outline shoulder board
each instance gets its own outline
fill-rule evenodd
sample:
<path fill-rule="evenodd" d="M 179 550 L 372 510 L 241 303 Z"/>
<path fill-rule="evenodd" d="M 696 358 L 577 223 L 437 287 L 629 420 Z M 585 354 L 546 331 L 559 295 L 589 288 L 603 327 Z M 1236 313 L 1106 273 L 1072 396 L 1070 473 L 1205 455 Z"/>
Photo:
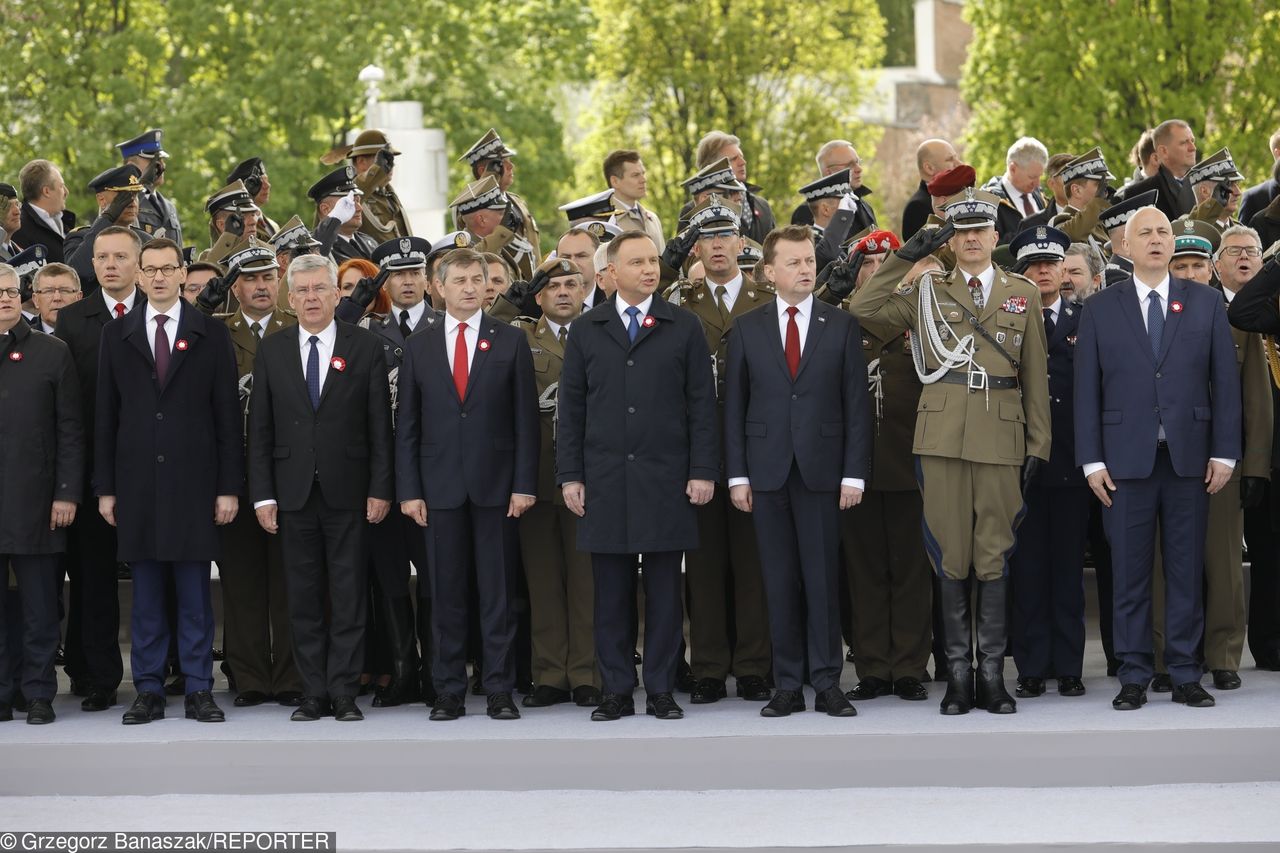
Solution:
<path fill-rule="evenodd" d="M 532 331 L 537 326 L 537 320 L 531 317 L 522 315 L 511 319 L 507 324 L 515 327 Z"/>
<path fill-rule="evenodd" d="M 226 321 L 236 316 L 236 312 L 221 312 L 219 313 L 215 313 L 211 316 L 214 319 Z"/>
<path fill-rule="evenodd" d="M 372 315 L 367 315 L 362 317 L 357 321 L 356 325 L 367 330 L 371 328 Z"/>

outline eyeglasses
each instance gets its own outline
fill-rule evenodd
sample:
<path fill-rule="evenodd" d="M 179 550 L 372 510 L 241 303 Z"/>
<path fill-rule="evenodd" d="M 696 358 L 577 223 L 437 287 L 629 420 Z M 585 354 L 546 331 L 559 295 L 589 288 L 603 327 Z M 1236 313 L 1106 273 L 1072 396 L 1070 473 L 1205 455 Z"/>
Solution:
<path fill-rule="evenodd" d="M 140 271 L 143 277 L 148 278 L 155 278 L 158 274 L 162 274 L 167 278 L 173 276 L 181 267 L 174 265 L 167 265 L 160 267 L 149 266 L 143 267 Z"/>
<path fill-rule="evenodd" d="M 16 298 L 20 297 L 20 290 L 17 288 L 8 287 L 10 288 L 0 288 L 0 298 Z"/>
<path fill-rule="evenodd" d="M 1221 254 L 1230 257 L 1236 257 L 1242 255 L 1249 257 L 1260 257 L 1262 254 L 1262 250 L 1254 246 L 1229 246 L 1221 249 Z"/>
<path fill-rule="evenodd" d="M 328 285 L 321 285 L 309 287 L 296 287 L 291 289 L 291 292 L 301 297 L 305 297 L 312 294 L 321 295 L 332 288 Z"/>
<path fill-rule="evenodd" d="M 70 288 L 44 288 L 33 291 L 35 295 L 48 295 L 71 296 L 80 291 L 78 289 Z"/>

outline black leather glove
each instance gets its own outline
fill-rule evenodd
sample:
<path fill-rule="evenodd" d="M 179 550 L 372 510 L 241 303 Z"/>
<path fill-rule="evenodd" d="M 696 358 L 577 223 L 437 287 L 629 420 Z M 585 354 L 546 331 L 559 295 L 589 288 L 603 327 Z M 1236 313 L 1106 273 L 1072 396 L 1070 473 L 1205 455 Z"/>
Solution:
<path fill-rule="evenodd" d="M 1268 481 L 1263 477 L 1243 476 L 1240 482 L 1241 504 L 1242 508 L 1254 508 L 1261 505 L 1266 494 Z"/>
<path fill-rule="evenodd" d="M 550 274 L 546 271 L 538 269 L 529 281 L 515 280 L 501 296 L 514 305 L 515 305 L 520 315 L 534 317 L 541 315 L 535 297 L 546 285 L 550 280 Z"/>
<path fill-rule="evenodd" d="M 523 232 L 524 224 L 524 220 L 522 215 L 517 208 L 515 203 L 509 203 L 502 220 L 502 225 L 514 233 L 519 234 Z"/>
<path fill-rule="evenodd" d="M 381 268 L 376 276 L 372 278 L 363 278 L 359 280 L 350 295 L 351 301 L 365 310 L 371 304 L 391 272 L 386 268 Z"/>
<path fill-rule="evenodd" d="M 233 268 L 226 277 L 215 277 L 209 280 L 197 298 L 198 305 L 210 313 L 212 313 L 225 302 L 227 295 L 240 273 L 239 268 Z"/>
<path fill-rule="evenodd" d="M 829 263 L 839 260 L 842 254 L 841 247 L 848 238 L 853 224 L 855 212 L 847 210 L 838 210 L 832 217 L 824 231 L 822 237 L 815 246 L 815 257 L 818 269 L 824 269 Z"/>
<path fill-rule="evenodd" d="M 1232 195 L 1232 186 L 1230 182 L 1226 181 L 1220 181 L 1215 184 L 1212 194 L 1213 200 L 1219 203 L 1225 208 L 1230 202 Z"/>
<path fill-rule="evenodd" d="M 1016 261 L 1009 269 L 1009 272 L 1021 276 L 1025 276 L 1025 272 L 1029 268 L 1031 261 L 1026 259 Z"/>
<path fill-rule="evenodd" d="M 662 262 L 679 275 L 685 261 L 698 239 L 698 231 L 694 226 L 689 226 L 667 242 L 661 257 Z"/>
<path fill-rule="evenodd" d="M 1037 457 L 1029 456 L 1025 458 L 1021 468 L 1021 485 L 1022 493 L 1025 499 L 1031 484 L 1035 479 L 1042 464 L 1042 460 Z"/>
<path fill-rule="evenodd" d="M 19 282 L 19 297 L 21 302 L 24 303 L 33 298 L 33 288 L 32 277 L 26 276 L 21 276 Z"/>
<path fill-rule="evenodd" d="M 914 263 L 932 254 L 947 243 L 954 233 L 955 229 L 953 222 L 947 221 L 936 229 L 924 228 L 919 231 L 909 239 L 895 252 L 896 256 L 904 260 Z"/>
<path fill-rule="evenodd" d="M 847 261 L 836 261 L 831 266 L 827 281 L 827 288 L 829 293 L 842 300 L 848 297 L 856 287 L 858 276 L 866 257 L 862 251 L 855 251 Z"/>
<path fill-rule="evenodd" d="M 394 156 L 391 152 L 390 147 L 386 146 L 379 150 L 375 157 L 375 164 L 381 168 L 384 173 L 389 175 L 392 171 L 394 167 Z"/>
<path fill-rule="evenodd" d="M 152 159 L 140 177 L 140 182 L 149 189 L 153 189 L 156 179 L 163 175 L 164 169 L 163 159 L 157 157 Z"/>
<path fill-rule="evenodd" d="M 1117 200 L 1117 196 L 1119 192 L 1118 188 L 1104 181 L 1099 188 L 1098 195 L 1102 197 L 1111 205 L 1115 204 Z"/>
<path fill-rule="evenodd" d="M 125 210 L 133 203 L 137 196 L 135 192 L 118 191 L 115 197 L 105 211 L 104 214 L 113 224 L 118 223 Z"/>
<path fill-rule="evenodd" d="M 237 237 L 243 236 L 245 223 L 243 217 L 237 212 L 231 212 L 228 216 L 224 224 L 224 232 L 229 233 Z"/>

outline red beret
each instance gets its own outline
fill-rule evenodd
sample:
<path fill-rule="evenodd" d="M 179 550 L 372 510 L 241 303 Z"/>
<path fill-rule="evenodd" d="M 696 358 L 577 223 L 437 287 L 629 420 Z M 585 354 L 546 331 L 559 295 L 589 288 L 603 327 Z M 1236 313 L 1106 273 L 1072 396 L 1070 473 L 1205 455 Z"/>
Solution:
<path fill-rule="evenodd" d="M 976 172 L 970 165 L 962 164 L 937 174 L 927 185 L 927 192 L 933 197 L 949 197 L 958 193 L 968 187 L 973 187 L 976 182 Z"/>
<path fill-rule="evenodd" d="M 885 230 L 877 230 L 866 236 L 855 245 L 854 250 L 870 255 L 881 254 L 901 248 L 901 241 L 893 232 Z"/>

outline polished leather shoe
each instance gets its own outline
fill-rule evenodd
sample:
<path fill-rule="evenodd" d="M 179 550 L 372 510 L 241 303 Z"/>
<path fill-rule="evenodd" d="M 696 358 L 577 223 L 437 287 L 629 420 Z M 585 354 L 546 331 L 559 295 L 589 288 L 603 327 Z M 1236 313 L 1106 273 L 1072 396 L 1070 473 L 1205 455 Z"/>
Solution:
<path fill-rule="evenodd" d="M 91 689 L 85 698 L 81 701 L 81 710 L 87 712 L 95 712 L 108 710 L 113 705 L 117 703 L 117 693 L 114 691 L 106 691 L 95 689 Z"/>
<path fill-rule="evenodd" d="M 192 693 L 186 696 L 184 702 L 186 719 L 192 719 L 205 723 L 225 722 L 225 715 L 215 702 L 210 691 L 205 690 Z"/>
<path fill-rule="evenodd" d="M 278 705 L 289 707 L 297 707 L 301 705 L 303 701 L 303 694 L 299 691 L 282 691 L 275 694 L 274 698 Z"/>
<path fill-rule="evenodd" d="M 0 703 L 0 722 L 8 722 L 14 720 L 13 710 L 11 705 L 3 703 Z"/>
<path fill-rule="evenodd" d="M 849 717 L 856 716 L 857 712 L 837 684 L 818 694 L 815 700 L 815 711 L 834 717 Z"/>
<path fill-rule="evenodd" d="M 319 697 L 304 697 L 290 716 L 291 721 L 317 721 L 327 713 L 327 702 Z"/>
<path fill-rule="evenodd" d="M 123 715 L 121 722 L 125 725 L 144 724 L 164 718 L 166 701 L 162 694 L 147 691 L 138 694 L 131 706 Z"/>
<path fill-rule="evenodd" d="M 674 699 L 672 693 L 659 693 L 647 698 L 646 703 L 646 714 L 662 720 L 677 720 L 683 718 L 684 712 Z"/>
<path fill-rule="evenodd" d="M 1184 684 L 1175 686 L 1172 691 L 1172 698 L 1175 703 L 1184 704 L 1190 707 L 1214 707 L 1217 701 L 1196 681 Z"/>
<path fill-rule="evenodd" d="M 464 701 L 462 696 L 450 693 L 442 693 L 437 696 L 428 719 L 435 721 L 450 721 L 455 720 L 464 715 L 466 711 Z"/>
<path fill-rule="evenodd" d="M 928 690 L 919 679 L 910 676 L 906 676 L 893 681 L 893 694 L 904 700 L 913 701 L 922 701 L 928 699 Z"/>
<path fill-rule="evenodd" d="M 592 712 L 590 717 L 591 721 L 614 721 L 626 716 L 633 716 L 635 712 L 634 699 L 630 696 L 606 693 L 599 704 Z"/>
<path fill-rule="evenodd" d="M 164 686 L 164 691 L 167 696 L 184 696 L 186 693 L 186 684 L 185 677 L 179 674 L 172 677 Z"/>
<path fill-rule="evenodd" d="M 487 700 L 487 715 L 493 720 L 515 720 L 520 719 L 520 713 L 514 702 L 510 693 L 502 692 L 490 693 Z"/>
<path fill-rule="evenodd" d="M 765 707 L 761 709 L 761 716 L 770 718 L 785 717 L 790 715 L 794 712 L 804 712 L 806 708 L 803 692 L 799 690 L 787 690 L 779 689 L 774 692 L 773 697 Z"/>
<path fill-rule="evenodd" d="M 844 694 L 847 699 L 857 701 L 868 700 L 889 695 L 893 692 L 893 686 L 890 681 L 872 676 L 870 676 L 859 681 L 855 687 Z"/>
<path fill-rule="evenodd" d="M 1125 684 L 1112 702 L 1113 709 L 1121 711 L 1130 711 L 1140 709 L 1147 701 L 1146 691 L 1140 684 Z"/>
<path fill-rule="evenodd" d="M 571 696 L 570 692 L 560 688 L 540 685 L 535 687 L 529 695 L 523 697 L 521 704 L 525 707 L 547 707 L 566 702 L 570 700 Z"/>
<path fill-rule="evenodd" d="M 331 699 L 333 715 L 338 722 L 355 722 L 364 720 L 364 715 L 357 705 L 354 697 L 348 696 L 336 696 Z"/>
<path fill-rule="evenodd" d="M 1232 690 L 1239 689 L 1242 684 L 1241 680 L 1237 671 L 1225 670 L 1213 670 L 1212 675 L 1214 687 L 1219 690 Z"/>
<path fill-rule="evenodd" d="M 772 691 L 761 676 L 740 676 L 736 680 L 736 696 L 749 701 L 768 701 L 772 695 Z"/>
<path fill-rule="evenodd" d="M 1081 678 L 1073 676 L 1062 677 L 1057 679 L 1057 691 L 1059 695 L 1067 697 L 1074 697 L 1084 695 L 1086 691 Z"/>
<path fill-rule="evenodd" d="M 48 724 L 54 722 L 56 717 L 49 700 L 39 699 L 31 699 L 28 704 L 26 722 L 30 725 L 35 725 Z"/>
<path fill-rule="evenodd" d="M 249 690 L 247 691 L 241 691 L 234 699 L 232 704 L 236 707 L 251 707 L 259 705 L 265 702 L 269 698 L 264 692 Z"/>
<path fill-rule="evenodd" d="M 1043 678 L 1027 676 L 1029 677 L 1019 677 L 1017 682 L 1016 695 L 1020 698 L 1033 698 L 1043 695 L 1046 691 L 1045 683 Z"/>
<path fill-rule="evenodd" d="M 690 700 L 692 704 L 710 704 L 727 697 L 726 684 L 724 680 L 708 678 L 698 680 L 690 694 Z"/>
<path fill-rule="evenodd" d="M 602 698 L 601 691 L 593 686 L 589 685 L 580 685 L 572 689 L 572 698 L 574 703 L 580 707 L 597 707 L 601 702 Z"/>
<path fill-rule="evenodd" d="M 1157 693 L 1169 693 L 1174 689 L 1170 675 L 1166 674 L 1155 674 L 1151 682 L 1150 691 Z"/>

